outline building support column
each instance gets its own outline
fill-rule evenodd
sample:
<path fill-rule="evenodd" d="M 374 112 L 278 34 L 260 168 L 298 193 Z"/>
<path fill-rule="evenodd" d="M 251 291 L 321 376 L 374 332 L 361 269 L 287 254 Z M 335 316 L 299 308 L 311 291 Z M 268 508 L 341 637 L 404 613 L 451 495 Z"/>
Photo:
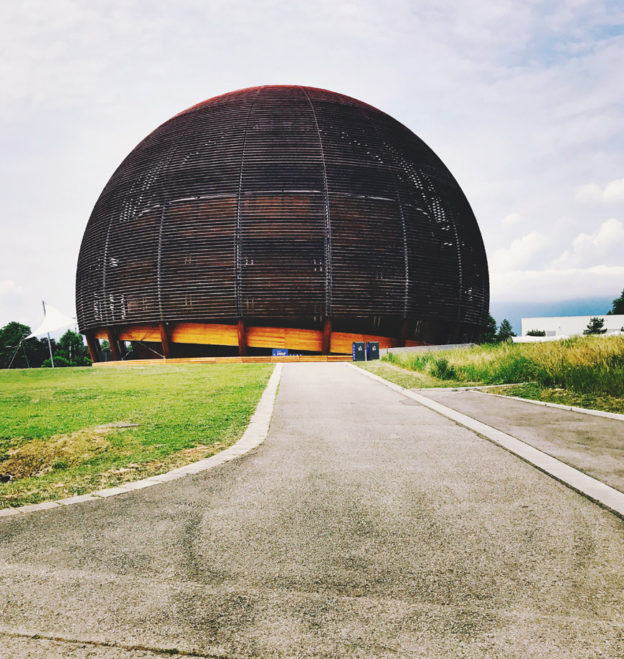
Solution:
<path fill-rule="evenodd" d="M 331 346 L 331 342 L 332 324 L 330 318 L 325 318 L 323 329 L 322 346 L 322 354 L 327 356 L 330 352 Z"/>
<path fill-rule="evenodd" d="M 238 343 L 239 355 L 243 356 L 247 354 L 247 337 L 245 324 L 244 320 L 240 319 L 237 325 L 238 339 Z"/>
<path fill-rule="evenodd" d="M 165 358 L 170 358 L 172 355 L 172 347 L 169 335 L 166 324 L 160 321 L 159 326 L 162 348 L 163 354 Z"/>
<path fill-rule="evenodd" d="M 451 344 L 455 344 L 459 342 L 460 337 L 461 333 L 461 323 L 457 322 L 453 327 L 450 333 L 448 342 Z"/>
<path fill-rule="evenodd" d="M 398 347 L 404 347 L 406 344 L 409 328 L 409 322 L 407 318 L 404 318 L 401 324 L 401 327 L 398 339 Z"/>
<path fill-rule="evenodd" d="M 107 329 L 107 334 L 113 359 L 113 360 L 117 361 L 121 361 L 121 357 L 118 343 L 116 333 L 113 329 Z"/>
<path fill-rule="evenodd" d="M 92 331 L 85 332 L 86 341 L 90 356 L 93 363 L 99 362 L 100 360 L 99 340 L 97 339 Z"/>

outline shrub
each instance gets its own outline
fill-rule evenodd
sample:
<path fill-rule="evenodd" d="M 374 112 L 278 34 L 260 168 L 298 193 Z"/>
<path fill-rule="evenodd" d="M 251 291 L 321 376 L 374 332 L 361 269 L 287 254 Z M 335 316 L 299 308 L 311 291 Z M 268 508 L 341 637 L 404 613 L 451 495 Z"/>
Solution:
<path fill-rule="evenodd" d="M 70 361 L 61 355 L 54 355 L 54 363 L 55 367 L 89 366 L 91 366 L 92 362 L 90 358 L 86 357 L 78 357 Z M 46 368 L 51 368 L 51 360 L 48 358 L 42 362 L 41 367 Z"/>
<path fill-rule="evenodd" d="M 509 321 L 505 318 L 501 323 L 497 334 L 496 339 L 501 342 L 509 340 L 511 337 L 516 336 Z"/>
<path fill-rule="evenodd" d="M 68 359 L 60 355 L 56 355 L 54 358 L 54 367 L 67 367 L 72 366 Z M 44 360 L 42 364 L 42 368 L 49 368 L 52 366 L 50 358 Z"/>
<path fill-rule="evenodd" d="M 454 366 L 450 364 L 448 360 L 444 358 L 441 358 L 434 361 L 431 366 L 431 374 L 440 379 L 449 380 L 456 378 L 456 374 Z"/>
<path fill-rule="evenodd" d="M 603 327 L 605 322 L 602 318 L 596 317 L 592 317 L 586 328 L 583 332 L 584 335 L 590 335 L 601 334 L 606 333 L 607 329 Z"/>

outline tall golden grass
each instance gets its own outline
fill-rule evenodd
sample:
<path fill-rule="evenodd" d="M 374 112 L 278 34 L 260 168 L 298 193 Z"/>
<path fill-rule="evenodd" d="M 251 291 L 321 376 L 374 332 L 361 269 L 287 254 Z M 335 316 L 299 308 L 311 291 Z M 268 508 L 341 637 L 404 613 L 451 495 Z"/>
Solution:
<path fill-rule="evenodd" d="M 542 343 L 526 344 L 502 343 L 424 353 L 400 353 L 388 355 L 388 360 L 403 367 L 430 374 L 440 379 L 491 384 L 502 384 L 522 382 L 535 382 L 548 387 L 561 387 L 583 393 L 600 393 L 616 396 L 624 396 L 624 336 L 586 336 Z"/>

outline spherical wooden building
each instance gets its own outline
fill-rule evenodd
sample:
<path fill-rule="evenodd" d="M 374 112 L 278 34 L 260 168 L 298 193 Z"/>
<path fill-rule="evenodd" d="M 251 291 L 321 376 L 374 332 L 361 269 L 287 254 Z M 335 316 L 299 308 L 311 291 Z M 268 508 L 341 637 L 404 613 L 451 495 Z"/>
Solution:
<path fill-rule="evenodd" d="M 462 190 L 439 158 L 414 133 L 388 115 L 356 99 L 325 90 L 295 86 L 265 86 L 228 93 L 193 106 L 170 119 L 141 142 L 116 170 L 96 203 L 82 240 L 77 271 L 77 311 L 79 326 L 97 359 L 97 338 L 109 339 L 115 358 L 123 357 L 123 341 L 133 341 L 135 356 L 267 353 L 273 348 L 322 353 L 350 353 L 353 340 L 380 340 L 381 347 L 472 340 L 483 330 L 488 313 L 489 291 L 487 261 L 478 225 Z"/>

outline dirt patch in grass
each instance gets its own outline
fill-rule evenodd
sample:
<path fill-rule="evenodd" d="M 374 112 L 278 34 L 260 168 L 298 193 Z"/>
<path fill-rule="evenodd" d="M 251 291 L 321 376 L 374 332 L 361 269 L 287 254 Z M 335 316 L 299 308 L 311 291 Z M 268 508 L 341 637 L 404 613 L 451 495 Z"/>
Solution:
<path fill-rule="evenodd" d="M 107 436 L 117 428 L 121 425 L 111 423 L 67 434 L 54 435 L 48 439 L 35 439 L 24 442 L 23 439 L 13 440 L 10 444 L 18 444 L 6 452 L 5 459 L 0 462 L 0 475 L 11 480 L 24 478 L 41 476 L 55 469 L 65 469 L 69 467 L 76 466 L 97 455 L 107 450 L 110 446 Z M 121 424 L 123 428 L 129 424 Z"/>

